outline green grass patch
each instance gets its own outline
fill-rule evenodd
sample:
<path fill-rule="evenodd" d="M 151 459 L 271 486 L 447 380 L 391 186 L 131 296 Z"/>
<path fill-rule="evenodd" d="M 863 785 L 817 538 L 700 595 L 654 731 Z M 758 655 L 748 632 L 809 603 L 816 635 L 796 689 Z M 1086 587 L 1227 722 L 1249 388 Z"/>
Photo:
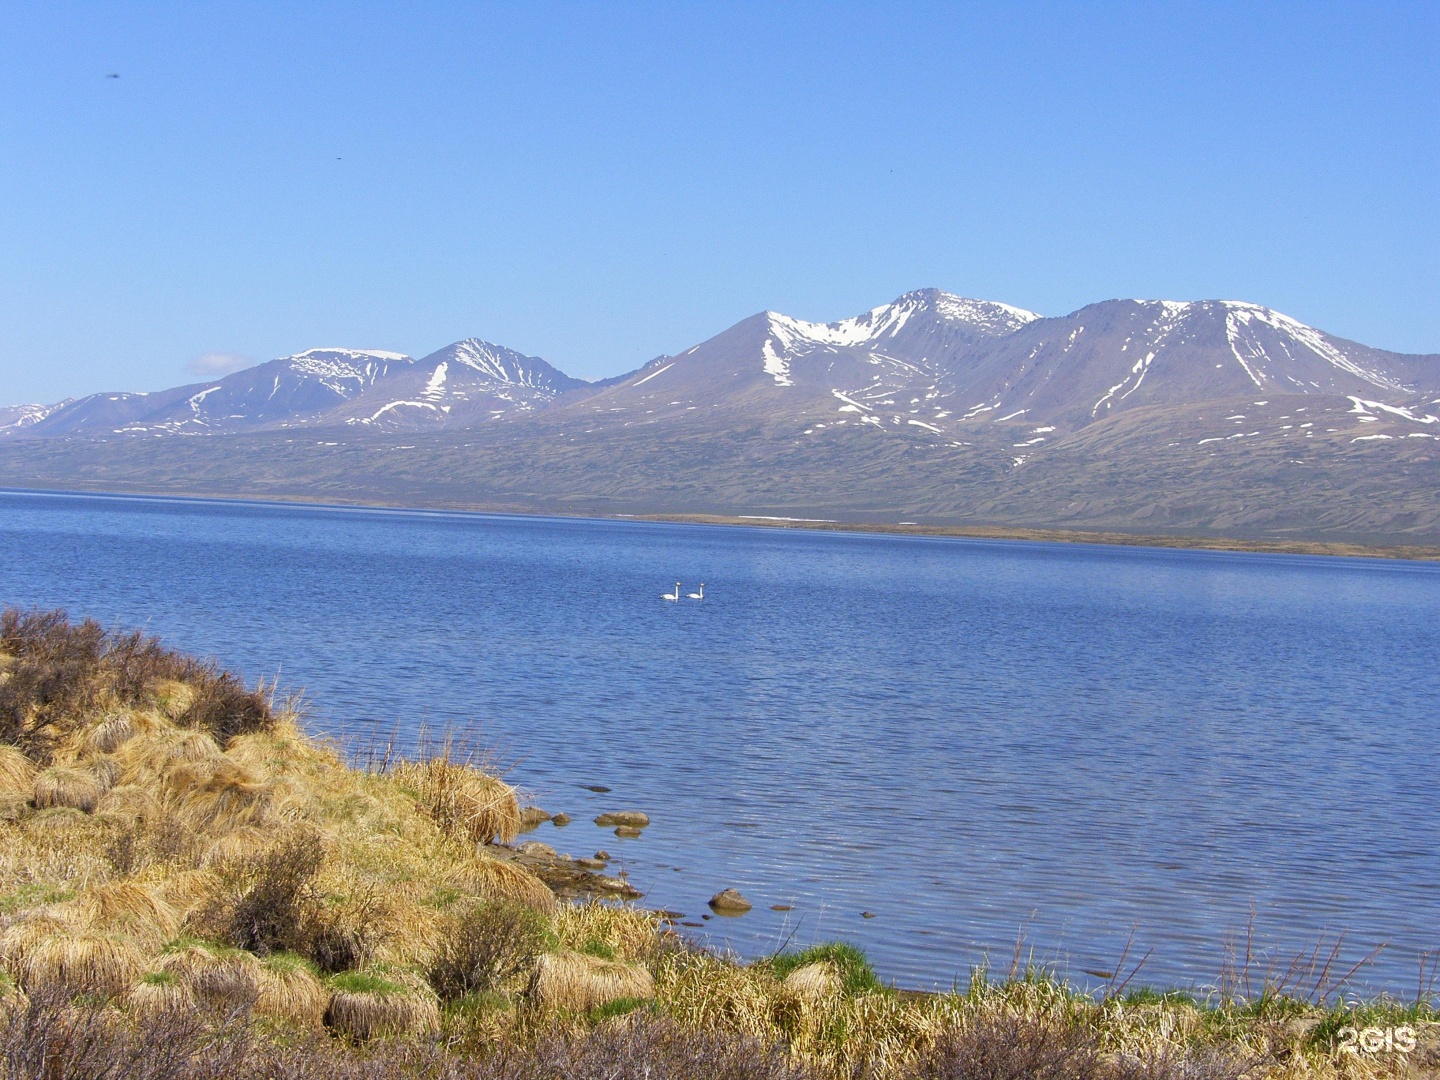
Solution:
<path fill-rule="evenodd" d="M 387 995 L 405 994 L 405 988 L 374 973 L 350 971 L 337 974 L 330 977 L 327 982 L 332 989 L 339 992 Z"/>
<path fill-rule="evenodd" d="M 612 1018 L 625 1015 L 641 1008 L 648 1007 L 650 1003 L 646 999 L 634 998 L 619 998 L 590 1010 L 586 1015 L 589 1020 L 596 1023 Z"/>
<path fill-rule="evenodd" d="M 514 1007 L 514 1002 L 503 993 L 496 991 L 486 991 L 467 994 L 445 1005 L 444 1010 L 447 1016 L 467 1020 L 474 1020 L 494 1013 L 511 1011 Z"/>
<path fill-rule="evenodd" d="M 450 886 L 438 886 L 431 893 L 426 901 L 427 906 L 439 911 L 443 911 L 449 908 L 464 896 L 461 891 Z"/>
<path fill-rule="evenodd" d="M 783 979 L 798 968 L 817 962 L 828 962 L 834 965 L 841 979 L 843 991 L 847 994 L 884 991 L 888 989 L 878 978 L 862 950 L 852 944 L 841 942 L 831 942 L 817 945 L 797 953 L 780 953 L 766 961 L 777 979 Z"/>
<path fill-rule="evenodd" d="M 47 904 L 64 902 L 74 898 L 75 892 L 39 884 L 28 884 L 19 887 L 0 896 L 0 914 L 11 915 L 31 907 Z"/>
<path fill-rule="evenodd" d="M 590 938 L 579 950 L 580 952 L 600 959 L 613 961 L 617 959 L 617 952 L 613 947 L 603 940 L 596 938 Z"/>
<path fill-rule="evenodd" d="M 281 951 L 269 954 L 261 960 L 262 965 L 267 969 L 278 974 L 289 974 L 303 969 L 314 975 L 319 975 L 318 969 L 314 963 L 304 957 L 294 953 Z"/>

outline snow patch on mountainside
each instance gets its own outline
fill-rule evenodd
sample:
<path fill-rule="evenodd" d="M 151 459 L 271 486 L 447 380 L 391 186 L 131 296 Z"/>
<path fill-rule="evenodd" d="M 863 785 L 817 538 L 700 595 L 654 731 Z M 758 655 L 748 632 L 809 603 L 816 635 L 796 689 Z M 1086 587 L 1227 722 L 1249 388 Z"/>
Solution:
<path fill-rule="evenodd" d="M 935 294 L 934 303 L 936 312 L 947 321 L 961 323 L 997 336 L 1013 332 L 1027 324 L 1042 318 L 1039 314 L 1003 303 L 970 299 L 943 292 Z"/>
<path fill-rule="evenodd" d="M 1222 301 L 1226 314 L 1226 333 L 1233 355 L 1258 388 L 1277 382 L 1266 370 L 1266 364 L 1280 361 L 1268 354 L 1264 341 L 1255 331 L 1255 327 L 1265 327 L 1280 335 L 1279 347 L 1293 360 L 1287 341 L 1310 352 L 1338 370 L 1381 388 L 1403 392 L 1407 388 L 1393 378 L 1355 362 L 1321 332 L 1290 317 L 1258 305 L 1237 301 Z"/>
<path fill-rule="evenodd" d="M 762 345 L 763 367 L 765 372 L 773 377 L 776 384 L 782 386 L 789 386 L 793 385 L 790 375 L 789 365 L 786 359 L 775 352 L 771 340 L 767 338 Z"/>
<path fill-rule="evenodd" d="M 356 395 L 360 390 L 373 384 L 387 372 L 391 364 L 414 364 L 413 358 L 401 354 L 376 350 L 357 350 L 338 348 L 315 348 L 282 359 L 283 364 L 294 374 L 304 379 L 313 379 L 340 397 L 347 399 Z"/>
<path fill-rule="evenodd" d="M 427 383 L 424 394 L 427 399 L 437 399 L 443 397 L 445 393 L 445 386 L 448 370 L 448 362 L 441 362 L 435 369 Z"/>
<path fill-rule="evenodd" d="M 1440 417 L 1430 414 L 1418 415 L 1406 408 L 1389 405 L 1381 402 L 1366 400 L 1354 395 L 1346 395 L 1353 404 L 1352 413 L 1363 419 L 1374 416 L 1377 412 L 1387 414 L 1417 423 L 1428 424 L 1440 423 Z"/>

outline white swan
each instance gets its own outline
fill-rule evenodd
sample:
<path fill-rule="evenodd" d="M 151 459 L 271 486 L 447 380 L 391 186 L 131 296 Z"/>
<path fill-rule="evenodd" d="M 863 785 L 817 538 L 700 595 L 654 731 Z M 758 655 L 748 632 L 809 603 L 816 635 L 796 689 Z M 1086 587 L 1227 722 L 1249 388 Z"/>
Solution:
<path fill-rule="evenodd" d="M 673 594 L 669 593 L 662 595 L 661 599 L 668 601 L 677 601 L 680 597 L 680 582 L 675 582 L 675 590 Z"/>
<path fill-rule="evenodd" d="M 688 594 L 688 598 L 696 600 L 704 600 L 704 583 L 702 582 L 699 586 L 699 592 Z"/>

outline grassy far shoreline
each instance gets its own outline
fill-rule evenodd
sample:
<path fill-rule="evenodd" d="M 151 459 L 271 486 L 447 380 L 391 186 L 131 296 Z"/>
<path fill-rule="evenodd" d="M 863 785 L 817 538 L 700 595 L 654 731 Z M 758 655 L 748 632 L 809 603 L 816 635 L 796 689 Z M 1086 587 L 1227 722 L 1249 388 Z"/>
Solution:
<path fill-rule="evenodd" d="M 100 487 L 67 489 L 2 487 L 0 494 L 31 496 L 69 496 L 252 505 L 407 512 L 423 512 L 604 521 L 609 520 L 905 536 L 1042 543 L 1060 543 L 1262 554 L 1278 554 L 1432 562 L 1440 560 L 1440 544 L 1276 537 L 1214 536 L 971 524 L 928 524 L 907 522 L 847 521 L 765 514 L 735 515 L 681 512 L 662 513 L 648 512 L 628 513 L 558 507 L 541 509 L 509 504 L 486 505 L 440 500 L 428 503 L 404 504 L 357 499 L 341 500 L 298 495 L 270 495 L 266 497 L 214 492 L 134 489 L 121 491 Z"/>
<path fill-rule="evenodd" d="M 300 728 L 296 705 L 137 633 L 116 633 L 54 613 L 9 611 L 0 620 L 0 1056 L 10 1077 L 422 1077 L 749 1080 L 921 1080 L 1042 1077 L 1046 1080 L 1170 1080 L 1427 1075 L 1440 1068 L 1440 1021 L 1422 984 L 1414 1002 L 1346 1000 L 1343 965 L 1321 953 L 1272 978 L 1241 964 L 1209 998 L 1134 989 L 1123 971 L 1095 994 L 1017 962 L 1003 978 L 981 971 L 962 994 L 914 994 L 884 986 L 856 948 L 836 943 L 746 963 L 689 944 L 661 916 L 624 903 L 567 903 L 508 854 L 524 819 L 515 791 L 491 774 L 446 752 L 357 767 Z"/>

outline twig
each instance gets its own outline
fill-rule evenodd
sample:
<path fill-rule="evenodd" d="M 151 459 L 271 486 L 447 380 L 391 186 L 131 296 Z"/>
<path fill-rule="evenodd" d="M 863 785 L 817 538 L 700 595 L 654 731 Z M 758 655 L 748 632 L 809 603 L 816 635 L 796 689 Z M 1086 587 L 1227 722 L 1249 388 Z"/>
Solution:
<path fill-rule="evenodd" d="M 1114 992 L 1116 996 L 1122 994 L 1130 982 L 1147 961 L 1153 953 L 1154 949 L 1153 946 L 1132 969 L 1130 973 L 1119 985 Z"/>
<path fill-rule="evenodd" d="M 1104 998 L 1109 999 L 1114 993 L 1115 981 L 1127 958 L 1132 947 L 1137 926 L 1132 924 L 1126 943 L 1117 961 L 1112 967 L 1110 977 L 1107 983 Z"/>
<path fill-rule="evenodd" d="M 1318 1003 L 1323 1005 L 1325 1000 L 1331 991 L 1338 991 L 1356 971 L 1373 960 L 1381 951 L 1388 946 L 1388 942 L 1382 942 L 1358 961 L 1322 995 Z"/>

